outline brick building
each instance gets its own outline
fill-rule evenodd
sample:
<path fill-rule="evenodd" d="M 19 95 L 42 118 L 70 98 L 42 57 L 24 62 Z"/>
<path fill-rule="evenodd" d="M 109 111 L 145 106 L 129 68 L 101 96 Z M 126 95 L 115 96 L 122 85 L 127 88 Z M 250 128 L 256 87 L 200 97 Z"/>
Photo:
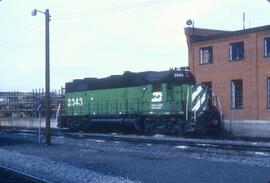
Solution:
<path fill-rule="evenodd" d="M 270 121 L 270 25 L 236 31 L 226 31 L 206 29 L 201 29 L 189 27 L 185 28 L 185 32 L 187 39 L 189 58 L 189 65 L 196 78 L 198 83 L 207 83 L 212 89 L 213 93 L 219 97 L 224 115 L 224 119 L 237 120 L 265 120 Z"/>

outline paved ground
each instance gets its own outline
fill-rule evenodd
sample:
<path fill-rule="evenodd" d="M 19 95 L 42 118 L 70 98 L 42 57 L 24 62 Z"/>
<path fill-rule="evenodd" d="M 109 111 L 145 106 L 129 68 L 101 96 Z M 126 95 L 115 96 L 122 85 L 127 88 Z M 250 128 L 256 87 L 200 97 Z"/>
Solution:
<path fill-rule="evenodd" d="M 183 182 L 228 183 L 226 182 L 262 183 L 266 183 L 270 182 L 270 154 L 259 152 L 229 151 L 200 148 L 195 148 L 184 146 L 164 146 L 149 144 L 131 144 L 123 142 L 109 142 L 97 140 L 77 139 L 71 139 L 63 137 L 56 137 L 52 139 L 53 146 L 41 145 L 36 144 L 37 137 L 32 135 L 22 134 L 8 134 L 0 133 L 0 164 L 12 166 L 31 174 L 57 182 L 109 182 Z"/>

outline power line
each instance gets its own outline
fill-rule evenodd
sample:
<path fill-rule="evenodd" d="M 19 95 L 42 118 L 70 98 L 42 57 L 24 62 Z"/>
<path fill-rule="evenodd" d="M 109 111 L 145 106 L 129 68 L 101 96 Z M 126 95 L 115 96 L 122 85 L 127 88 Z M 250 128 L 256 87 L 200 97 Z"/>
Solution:
<path fill-rule="evenodd" d="M 95 9 L 86 11 L 70 13 L 66 13 L 53 16 L 56 17 L 62 17 L 79 16 L 84 16 L 91 15 L 93 13 L 98 13 L 107 11 L 116 10 L 116 11 L 119 10 L 121 11 L 124 8 L 128 8 L 126 9 L 139 7 L 147 5 L 153 5 L 168 2 L 166 1 L 171 1 L 169 0 L 150 0 L 146 1 L 133 3 L 130 3 L 121 5 L 108 8 L 99 9 Z"/>
<path fill-rule="evenodd" d="M 148 7 L 164 3 L 166 3 L 174 0 L 148 0 L 141 2 L 143 1 L 132 3 L 128 3 L 121 5 L 108 8 L 99 9 L 95 9 L 87 11 L 70 13 L 59 14 L 54 16 L 55 17 L 57 17 L 53 20 L 61 20 L 77 18 L 84 16 L 93 16 L 106 14 L 113 13 L 121 11 L 125 11 L 131 9 L 139 8 Z M 23 28 L 23 30 L 19 32 L 14 33 L 5 40 L 4 41 L 0 41 L 0 45 L 4 45 L 19 38 L 32 31 L 40 27 L 41 23 L 34 23 Z"/>
<path fill-rule="evenodd" d="M 130 3 L 113 7 L 100 9 L 95 9 L 87 11 L 70 13 L 61 14 L 54 16 L 57 18 L 54 20 L 60 20 L 76 18 L 84 16 L 92 16 L 106 14 L 122 11 L 125 11 L 131 9 L 146 7 L 148 7 L 164 3 L 166 3 L 173 0 L 150 0 L 146 1 L 133 3 Z"/>
<path fill-rule="evenodd" d="M 22 31 L 15 33 L 10 36 L 5 40 L 0 42 L 0 45 L 3 45 L 8 43 L 19 38 L 32 31 L 40 27 L 41 23 L 36 23 L 25 27 Z"/>

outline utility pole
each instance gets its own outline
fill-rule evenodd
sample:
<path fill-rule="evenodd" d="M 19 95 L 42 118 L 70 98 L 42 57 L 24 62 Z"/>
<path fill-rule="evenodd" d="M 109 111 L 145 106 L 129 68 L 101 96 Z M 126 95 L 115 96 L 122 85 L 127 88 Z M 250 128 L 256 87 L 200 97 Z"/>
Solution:
<path fill-rule="evenodd" d="M 50 120 L 50 58 L 49 41 L 49 28 L 50 16 L 49 11 L 47 8 L 45 11 L 45 42 L 46 46 L 45 51 L 46 53 L 45 58 L 46 62 L 45 67 L 45 88 L 46 86 L 45 97 L 46 115 L 46 144 L 50 145 L 51 143 L 51 139 Z"/>
<path fill-rule="evenodd" d="M 32 12 L 32 16 L 36 16 L 37 12 L 43 13 L 45 16 L 45 102 L 46 120 L 45 139 L 47 145 L 50 145 L 51 143 L 51 138 L 50 119 L 50 50 L 49 45 L 50 47 L 49 32 L 49 28 L 50 18 L 49 9 L 46 9 L 45 12 L 34 9 Z"/>

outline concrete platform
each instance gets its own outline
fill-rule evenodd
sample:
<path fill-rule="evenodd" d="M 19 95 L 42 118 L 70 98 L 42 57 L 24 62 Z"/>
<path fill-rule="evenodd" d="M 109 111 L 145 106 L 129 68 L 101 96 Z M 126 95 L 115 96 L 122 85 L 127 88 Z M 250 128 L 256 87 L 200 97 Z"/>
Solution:
<path fill-rule="evenodd" d="M 239 137 L 247 137 L 266 138 L 270 138 L 270 121 L 254 120 L 224 120 L 222 124 L 222 127 L 225 133 L 227 133 L 232 136 Z"/>
<path fill-rule="evenodd" d="M 41 127 L 45 127 L 45 118 L 40 118 L 42 119 L 36 118 L 0 118 L 0 126 L 6 126 L 21 127 L 28 128 L 39 127 L 39 122 L 41 123 Z M 56 128 L 57 126 L 57 120 L 55 119 L 51 119 L 51 123 L 50 124 L 52 128 Z"/>

